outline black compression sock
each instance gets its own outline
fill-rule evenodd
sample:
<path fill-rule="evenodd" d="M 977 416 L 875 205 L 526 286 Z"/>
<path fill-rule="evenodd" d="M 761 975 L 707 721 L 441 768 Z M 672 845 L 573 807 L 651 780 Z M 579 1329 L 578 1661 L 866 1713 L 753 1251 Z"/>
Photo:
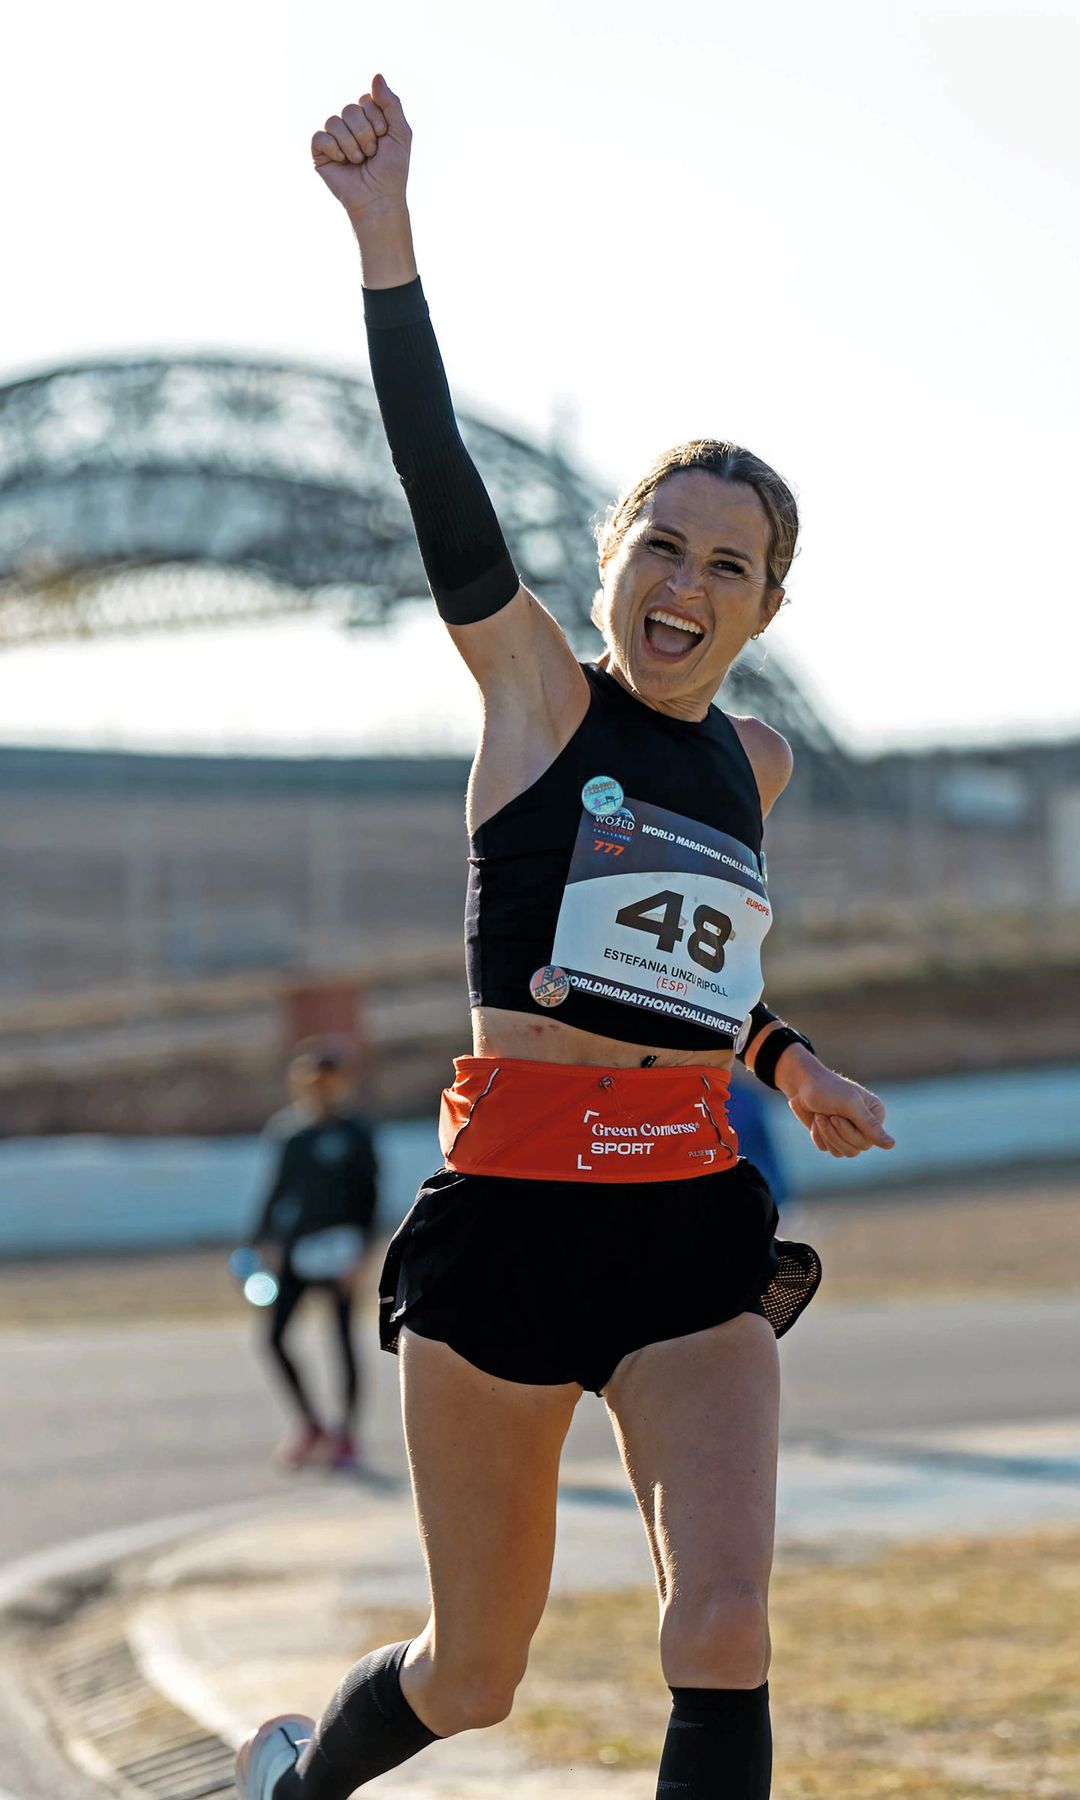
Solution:
<path fill-rule="evenodd" d="M 295 1769 L 284 1775 L 275 1786 L 273 1800 L 347 1800 L 358 1787 L 404 1762 L 435 1740 L 437 1735 L 420 1721 L 401 1692 L 400 1669 L 409 1641 L 374 1651 L 349 1670 L 317 1728 L 315 1738 L 299 1757 Z"/>
<path fill-rule="evenodd" d="M 767 1682 L 755 1690 L 672 1688 L 673 1707 L 659 1772 L 656 1800 L 767 1800 L 771 1790 L 772 1744 Z"/>

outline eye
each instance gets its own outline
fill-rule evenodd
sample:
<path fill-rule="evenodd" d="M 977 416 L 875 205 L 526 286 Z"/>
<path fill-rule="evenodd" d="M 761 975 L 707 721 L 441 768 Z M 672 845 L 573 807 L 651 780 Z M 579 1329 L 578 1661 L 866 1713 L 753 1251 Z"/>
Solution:
<path fill-rule="evenodd" d="M 673 554 L 679 554 L 678 546 L 672 542 L 663 538 L 655 536 L 649 536 L 646 541 L 649 547 L 669 552 Z"/>
<path fill-rule="evenodd" d="M 741 575 L 745 572 L 742 564 L 732 560 L 724 559 L 720 559 L 712 565 L 714 569 L 732 573 L 737 575 Z"/>

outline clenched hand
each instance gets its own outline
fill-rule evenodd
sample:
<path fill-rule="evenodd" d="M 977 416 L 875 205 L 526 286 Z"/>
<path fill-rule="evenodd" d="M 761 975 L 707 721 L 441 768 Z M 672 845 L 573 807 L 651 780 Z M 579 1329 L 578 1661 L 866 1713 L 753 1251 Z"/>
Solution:
<path fill-rule="evenodd" d="M 808 1130 L 815 1147 L 836 1157 L 850 1158 L 874 1147 L 892 1149 L 896 1140 L 884 1129 L 885 1104 L 877 1095 L 829 1068 L 795 1045 L 784 1053 L 777 1070 L 777 1082 L 797 1119 Z M 792 1059 L 789 1069 L 781 1068 L 787 1059 Z"/>
<path fill-rule="evenodd" d="M 370 91 L 326 120 L 324 129 L 315 133 L 310 143 L 314 167 L 331 192 L 353 218 L 404 204 L 412 134 L 399 100 L 380 73 L 374 76 Z"/>

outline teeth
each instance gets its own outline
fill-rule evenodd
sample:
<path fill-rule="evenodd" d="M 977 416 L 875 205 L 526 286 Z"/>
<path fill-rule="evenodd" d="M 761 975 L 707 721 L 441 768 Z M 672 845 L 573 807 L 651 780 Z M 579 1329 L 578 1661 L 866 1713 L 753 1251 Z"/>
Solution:
<path fill-rule="evenodd" d="M 647 614 L 647 619 L 658 621 L 675 628 L 697 635 L 703 635 L 703 627 L 658 609 L 654 609 Z"/>

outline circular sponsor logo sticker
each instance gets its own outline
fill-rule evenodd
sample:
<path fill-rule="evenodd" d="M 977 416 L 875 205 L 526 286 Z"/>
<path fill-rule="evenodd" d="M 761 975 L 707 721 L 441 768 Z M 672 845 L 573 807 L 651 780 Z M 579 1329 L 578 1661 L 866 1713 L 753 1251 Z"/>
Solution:
<path fill-rule="evenodd" d="M 562 1003 L 570 994 L 570 981 L 565 971 L 557 966 L 542 966 L 531 976 L 529 983 L 530 991 L 535 1002 L 544 1007 L 553 1007 Z"/>
<path fill-rule="evenodd" d="M 733 1047 L 738 1055 L 744 1051 L 751 1033 L 752 1019 L 749 1013 L 744 1020 L 735 1038 Z"/>
<path fill-rule="evenodd" d="M 603 817 L 616 812 L 623 806 L 624 791 L 620 783 L 614 778 L 604 775 L 598 775 L 586 782 L 583 788 L 581 797 L 585 809 L 595 817 Z"/>

